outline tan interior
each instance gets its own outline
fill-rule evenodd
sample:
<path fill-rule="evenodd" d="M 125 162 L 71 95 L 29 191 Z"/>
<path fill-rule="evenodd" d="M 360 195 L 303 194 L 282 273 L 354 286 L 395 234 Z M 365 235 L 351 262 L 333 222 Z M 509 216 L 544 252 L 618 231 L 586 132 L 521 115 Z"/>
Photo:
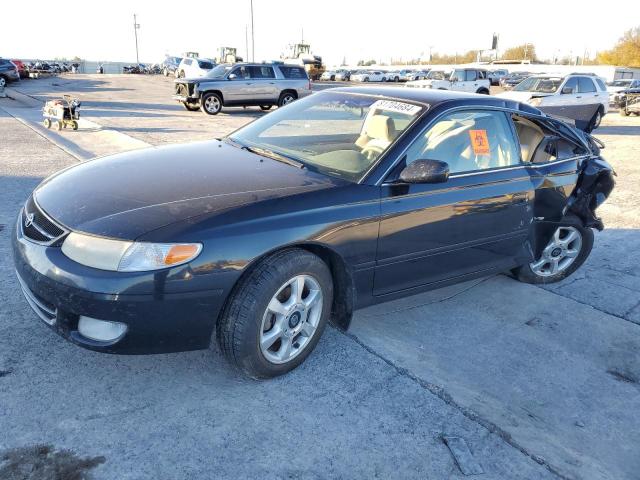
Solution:
<path fill-rule="evenodd" d="M 377 114 L 368 118 L 365 123 L 362 133 L 356 142 L 356 145 L 364 150 L 366 148 L 375 148 L 380 151 L 385 150 L 393 141 L 396 137 L 397 133 L 393 119 L 387 116 Z"/>
<path fill-rule="evenodd" d="M 544 134 L 541 128 L 533 122 L 521 117 L 514 117 L 514 123 L 520 141 L 522 160 L 525 162 L 531 162 L 535 151 L 537 147 L 542 141 L 544 138 Z"/>

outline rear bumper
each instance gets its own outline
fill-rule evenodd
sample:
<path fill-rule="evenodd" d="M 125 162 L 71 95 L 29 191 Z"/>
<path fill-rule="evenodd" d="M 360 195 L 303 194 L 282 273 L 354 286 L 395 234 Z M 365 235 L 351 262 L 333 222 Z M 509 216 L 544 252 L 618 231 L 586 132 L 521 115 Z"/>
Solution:
<path fill-rule="evenodd" d="M 97 276 L 84 275 L 88 268 L 73 262 L 63 255 L 60 247 L 47 247 L 33 243 L 21 237 L 19 228 L 14 228 L 12 243 L 14 265 L 20 286 L 28 303 L 41 320 L 57 333 L 72 342 L 85 348 L 106 353 L 136 354 L 163 353 L 208 348 L 215 321 L 224 303 L 227 288 L 215 288 L 208 290 L 189 291 L 185 288 L 178 288 L 179 293 L 167 293 L 167 272 L 132 274 L 99 271 Z M 111 343 L 98 342 L 82 336 L 77 330 L 80 315 L 98 319 L 126 323 L 127 331 L 121 338 Z M 148 293 L 126 293 L 114 288 L 128 278 L 133 285 L 149 284 Z"/>

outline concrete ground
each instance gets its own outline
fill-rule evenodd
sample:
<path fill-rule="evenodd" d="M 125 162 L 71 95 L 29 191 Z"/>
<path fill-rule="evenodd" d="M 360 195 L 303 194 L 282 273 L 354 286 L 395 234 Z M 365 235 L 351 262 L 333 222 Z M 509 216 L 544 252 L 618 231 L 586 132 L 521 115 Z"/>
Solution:
<path fill-rule="evenodd" d="M 136 357 L 102 355 L 72 346 L 41 325 L 20 294 L 10 266 L 9 235 L 18 208 L 42 177 L 80 160 L 134 148 L 209 138 L 225 134 L 263 114 L 257 109 L 229 109 L 215 117 L 187 111 L 170 100 L 171 80 L 160 77 L 79 75 L 23 82 L 9 93 L 15 99 L 0 99 L 0 269 L 7 273 L 0 280 L 0 424 L 0 479 L 49 478 L 53 470 L 90 475 L 97 479 L 186 478 L 462 478 L 471 463 L 483 469 L 482 478 L 511 479 L 575 478 L 594 479 L 636 479 L 640 470 L 640 220 L 640 118 L 609 114 L 595 135 L 607 144 L 604 155 L 618 171 L 616 190 L 600 211 L 608 229 L 597 235 L 594 250 L 586 264 L 567 281 L 541 288 L 522 284 L 504 276 L 490 277 L 358 311 L 347 335 L 330 328 L 306 364 L 285 377 L 266 382 L 245 381 L 229 369 L 217 351 Z M 39 127 L 41 101 L 73 92 L 83 98 L 81 130 L 54 132 Z M 458 465 L 442 438 L 461 437 L 473 456 Z"/>

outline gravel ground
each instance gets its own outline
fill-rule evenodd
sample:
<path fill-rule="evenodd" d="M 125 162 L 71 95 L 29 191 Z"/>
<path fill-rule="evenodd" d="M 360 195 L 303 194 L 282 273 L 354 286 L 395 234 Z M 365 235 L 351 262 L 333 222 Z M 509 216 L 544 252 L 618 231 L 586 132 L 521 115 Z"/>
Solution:
<path fill-rule="evenodd" d="M 600 211 L 608 229 L 597 235 L 595 249 L 586 265 L 567 281 L 540 289 L 502 276 L 471 282 L 358 311 L 348 335 L 329 329 L 311 358 L 293 374 L 268 382 L 246 381 L 229 369 L 217 351 L 139 357 L 102 355 L 77 348 L 48 331 L 28 309 L 11 272 L 9 232 L 19 206 L 42 177 L 84 158 L 134 148 L 215 137 L 231 131 L 263 114 L 257 109 L 231 109 L 215 117 L 185 110 L 170 101 L 171 81 L 162 77 L 90 75 L 22 82 L 15 100 L 0 100 L 0 266 L 6 273 L 0 280 L 0 388 L 0 479 L 52 478 L 51 471 L 90 475 L 97 479 L 186 478 L 460 478 L 464 476 L 441 437 L 461 436 L 485 473 L 481 478 L 528 479 L 558 478 L 635 479 L 640 468 L 640 422 L 635 414 L 640 408 L 640 177 L 640 119 L 609 114 L 596 134 L 608 145 L 604 155 L 618 171 L 616 191 Z M 58 134 L 38 128 L 40 101 L 70 92 L 83 97 L 82 118 L 88 121 L 80 131 Z"/>

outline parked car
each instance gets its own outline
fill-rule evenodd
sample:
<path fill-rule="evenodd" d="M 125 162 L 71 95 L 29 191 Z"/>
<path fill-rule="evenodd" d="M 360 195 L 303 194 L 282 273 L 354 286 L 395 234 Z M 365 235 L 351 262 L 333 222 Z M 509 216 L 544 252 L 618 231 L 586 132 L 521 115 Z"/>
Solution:
<path fill-rule="evenodd" d="M 636 115 L 640 115 L 640 87 L 636 88 L 631 88 L 618 93 L 617 96 L 617 103 L 616 105 L 619 109 L 620 114 L 623 116 L 627 116 L 632 114 Z"/>
<path fill-rule="evenodd" d="M 622 96 L 624 91 L 630 89 L 635 89 L 640 88 L 640 79 L 620 79 L 612 82 L 607 83 L 607 90 L 609 94 L 609 100 L 611 104 L 618 105 Z"/>
<path fill-rule="evenodd" d="M 245 374 L 258 379 L 284 374 L 302 363 L 315 347 L 329 321 L 347 330 L 354 309 L 503 271 L 526 283 L 547 284 L 566 279 L 582 265 L 592 250 L 595 230 L 604 228 L 596 210 L 614 188 L 612 172 L 592 137 L 525 104 L 493 97 L 430 90 L 359 87 L 331 89 L 316 93 L 260 118 L 222 139 L 132 151 L 77 164 L 47 179 L 37 187 L 19 213 L 11 241 L 15 271 L 26 300 L 38 316 L 57 333 L 80 346 L 100 352 L 134 354 L 206 349 L 214 336 L 225 356 Z"/>
<path fill-rule="evenodd" d="M 322 73 L 319 80 L 328 81 L 344 80 L 345 75 L 348 71 L 345 69 L 336 69 L 334 70 L 328 70 Z"/>
<path fill-rule="evenodd" d="M 428 69 L 424 69 L 426 70 L 422 70 L 414 71 L 412 72 L 407 75 L 407 81 L 423 80 L 427 79 L 428 74 L 430 70 Z"/>
<path fill-rule="evenodd" d="M 281 107 L 311 93 L 311 82 L 303 66 L 297 65 L 287 65 L 280 63 L 240 63 L 236 64 L 222 64 L 209 71 L 204 77 L 193 79 L 179 79 L 175 81 L 175 94 L 173 98 L 184 105 L 189 110 L 195 111 L 200 108 L 204 113 L 215 115 L 220 112 L 223 106 L 259 106 L 263 110 L 268 110 L 274 105 Z"/>
<path fill-rule="evenodd" d="M 20 78 L 28 78 L 28 73 L 27 69 L 25 65 L 21 60 L 13 59 L 10 61 L 16 66 Z"/>
<path fill-rule="evenodd" d="M 127 65 L 123 66 L 123 73 L 128 74 L 140 74 L 144 73 L 144 68 L 145 68 L 144 64 L 140 64 L 136 65 Z"/>
<path fill-rule="evenodd" d="M 547 113 L 573 120 L 579 128 L 589 132 L 599 127 L 602 119 L 609 109 L 609 95 L 604 81 L 598 76 L 586 74 L 571 74 L 563 76 L 545 75 L 531 76 L 515 86 L 512 91 L 499 94 L 498 97 L 510 99 L 529 104 Z"/>
<path fill-rule="evenodd" d="M 473 68 L 457 68 L 451 72 L 448 79 L 435 79 L 427 78 L 426 80 L 412 81 L 407 83 L 407 87 L 420 88 L 426 88 L 444 90 L 450 90 L 483 94 L 489 95 L 490 91 L 490 82 L 486 76 L 486 70 Z"/>
<path fill-rule="evenodd" d="M 8 59 L 4 59 L 0 58 L 0 87 L 4 87 L 8 83 L 19 80 L 20 78 L 19 74 L 18 69 L 15 64 Z"/>
<path fill-rule="evenodd" d="M 513 72 L 503 77 L 499 81 L 499 85 L 505 89 L 510 89 L 514 87 L 521 82 L 532 75 L 530 72 Z"/>
<path fill-rule="evenodd" d="M 363 70 L 356 73 L 357 74 L 352 74 L 350 80 L 353 82 L 385 82 L 387 78 L 385 72 L 377 70 Z"/>
<path fill-rule="evenodd" d="M 353 70 L 343 69 L 345 70 L 336 71 L 335 80 L 338 81 L 350 81 L 351 76 L 354 71 Z"/>
<path fill-rule="evenodd" d="M 180 62 L 175 72 L 176 78 L 196 78 L 204 76 L 215 67 L 215 63 L 208 59 L 185 57 Z"/>
<path fill-rule="evenodd" d="M 490 81 L 492 86 L 496 86 L 500 85 L 500 80 L 505 77 L 509 74 L 508 70 L 504 69 L 495 69 L 497 70 L 492 70 L 487 72 L 487 77 Z"/>

